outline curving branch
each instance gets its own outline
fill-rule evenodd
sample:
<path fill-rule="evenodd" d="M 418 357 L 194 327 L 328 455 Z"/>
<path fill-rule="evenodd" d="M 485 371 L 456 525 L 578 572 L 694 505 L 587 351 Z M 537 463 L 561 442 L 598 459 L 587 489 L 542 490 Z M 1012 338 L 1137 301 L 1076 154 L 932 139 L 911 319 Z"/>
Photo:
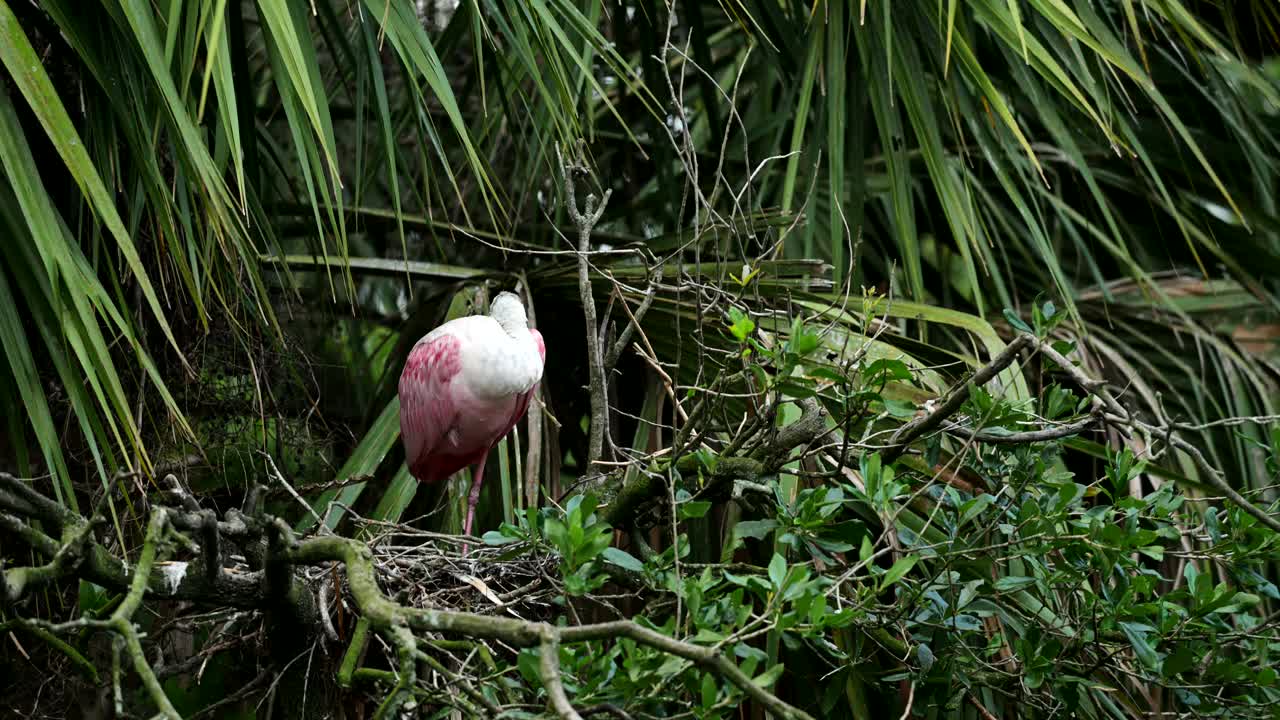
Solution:
<path fill-rule="evenodd" d="M 576 626 L 560 627 L 540 622 L 438 609 L 411 608 L 393 602 L 382 593 L 377 584 L 372 552 L 368 546 L 353 540 L 334 536 L 289 541 L 289 558 L 297 564 L 319 564 L 336 560 L 344 565 L 352 596 L 361 612 L 375 628 L 389 628 L 401 623 L 417 631 L 453 633 L 479 638 L 495 639 L 517 648 L 542 647 L 549 637 L 560 643 L 573 643 L 626 637 L 636 642 L 686 659 L 720 674 L 748 695 L 779 717 L 791 720 L 805 720 L 811 717 L 753 682 L 735 663 L 710 648 L 680 641 L 628 620 Z M 292 535 L 291 530 L 281 523 L 273 525 L 282 534 Z"/>
<path fill-rule="evenodd" d="M 559 660 L 559 638 L 553 633 L 546 633 L 542 641 L 539 652 L 539 665 L 540 675 L 549 698 L 549 705 L 562 720 L 582 720 L 581 716 L 573 707 L 562 684 Z"/>

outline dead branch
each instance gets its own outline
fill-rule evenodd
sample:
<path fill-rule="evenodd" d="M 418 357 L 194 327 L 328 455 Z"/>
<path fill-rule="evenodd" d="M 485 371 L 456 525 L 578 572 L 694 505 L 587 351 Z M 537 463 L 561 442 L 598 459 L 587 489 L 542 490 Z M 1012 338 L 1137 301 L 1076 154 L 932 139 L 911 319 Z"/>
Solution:
<path fill-rule="evenodd" d="M 588 258 L 591 232 L 602 216 L 611 196 L 611 190 L 607 190 L 597 206 L 597 197 L 588 193 L 581 211 L 577 207 L 575 174 L 586 174 L 586 168 L 577 162 L 566 162 L 557 145 L 557 156 L 563 176 L 567 211 L 578 231 L 578 266 L 579 288 L 585 319 L 589 366 L 591 413 L 588 456 L 585 467 L 589 473 L 602 458 L 605 440 L 608 435 L 608 402 L 603 355 L 597 322 L 596 309 L 590 279 Z"/>

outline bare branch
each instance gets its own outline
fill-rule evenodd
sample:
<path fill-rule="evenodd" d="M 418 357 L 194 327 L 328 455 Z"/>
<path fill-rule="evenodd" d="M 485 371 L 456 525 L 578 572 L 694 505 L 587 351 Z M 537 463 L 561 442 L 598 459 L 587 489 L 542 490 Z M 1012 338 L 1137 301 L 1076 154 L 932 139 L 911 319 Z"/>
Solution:
<path fill-rule="evenodd" d="M 589 473 L 602 458 L 605 439 L 608 435 L 608 402 L 602 346 L 599 340 L 596 310 L 590 279 L 588 258 L 591 232 L 600 219 L 611 196 L 611 191 L 606 191 L 598 206 L 596 195 L 587 195 L 582 212 L 577 208 L 574 174 L 587 172 L 578 162 L 566 162 L 557 146 L 557 156 L 563 176 L 568 213 L 578 230 L 578 269 L 579 289 L 585 318 L 590 380 L 591 415 L 588 456 L 585 468 Z"/>
<path fill-rule="evenodd" d="M 1033 431 L 998 433 L 987 430 L 975 430 L 956 424 L 949 424 L 944 427 L 945 432 L 956 434 L 966 438 L 989 444 L 1023 444 L 1041 442 L 1075 436 L 1100 422 L 1103 418 L 1100 413 L 1095 413 L 1069 423 L 1054 425 Z"/>
<path fill-rule="evenodd" d="M 655 300 L 663 275 L 663 265 L 658 265 L 654 270 L 645 297 L 633 315 L 624 297 L 618 299 L 624 311 L 628 316 L 629 322 L 610 349 L 604 360 L 604 368 L 606 373 L 614 368 L 621 354 L 629 344 L 633 335 Z"/>

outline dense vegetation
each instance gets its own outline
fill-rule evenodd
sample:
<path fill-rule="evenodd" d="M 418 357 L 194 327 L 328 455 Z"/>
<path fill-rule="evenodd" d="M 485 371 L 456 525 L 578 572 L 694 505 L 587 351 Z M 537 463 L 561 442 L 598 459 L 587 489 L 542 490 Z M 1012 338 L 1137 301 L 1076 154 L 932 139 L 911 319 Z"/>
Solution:
<path fill-rule="evenodd" d="M 427 717 L 1275 717 L 1280 691 L 1270 654 L 1280 650 L 1276 493 L 1280 464 L 1276 337 L 1280 300 L 1280 7 L 1271 0 L 973 0 L 654 2 L 451 0 L 0 0 L 0 634 L 4 711 L 26 716 Z M 484 310 L 497 289 L 517 290 L 547 341 L 547 374 L 527 418 L 495 451 L 469 553 L 458 536 L 468 481 L 420 488 L 403 465 L 395 381 L 413 341 L 446 319 Z"/>

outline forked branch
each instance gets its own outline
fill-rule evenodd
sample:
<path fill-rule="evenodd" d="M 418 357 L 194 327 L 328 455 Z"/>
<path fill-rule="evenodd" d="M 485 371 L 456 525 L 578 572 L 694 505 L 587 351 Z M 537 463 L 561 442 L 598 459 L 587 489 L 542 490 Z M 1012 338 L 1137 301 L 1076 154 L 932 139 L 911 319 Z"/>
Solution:
<path fill-rule="evenodd" d="M 592 231 L 601 218 L 611 196 L 611 190 L 607 190 L 597 206 L 597 196 L 588 194 L 581 212 L 576 201 L 576 175 L 587 175 L 587 168 L 577 161 L 566 161 L 557 145 L 557 157 L 563 177 L 567 211 L 578 232 L 578 268 L 579 290 L 585 318 L 589 371 L 589 386 L 591 409 L 588 455 L 585 469 L 589 473 L 602 458 L 605 440 L 608 436 L 609 411 L 604 364 L 604 353 L 598 329 L 596 308 L 590 278 L 588 257 L 591 249 L 590 238 Z"/>

